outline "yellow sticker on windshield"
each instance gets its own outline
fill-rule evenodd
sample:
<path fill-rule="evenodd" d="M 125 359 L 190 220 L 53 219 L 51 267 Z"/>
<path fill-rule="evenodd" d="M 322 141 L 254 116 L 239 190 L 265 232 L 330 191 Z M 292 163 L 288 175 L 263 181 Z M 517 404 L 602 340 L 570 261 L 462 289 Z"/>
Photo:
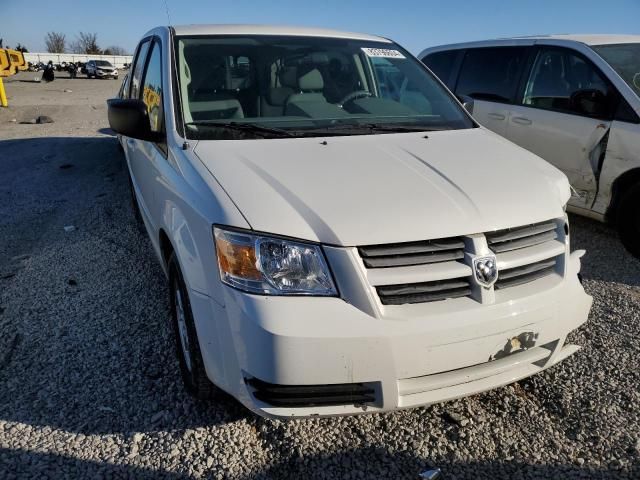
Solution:
<path fill-rule="evenodd" d="M 370 57 L 387 58 L 391 58 L 404 59 L 406 58 L 403 54 L 396 50 L 392 49 L 368 48 L 362 48 L 362 50 L 366 55 Z"/>

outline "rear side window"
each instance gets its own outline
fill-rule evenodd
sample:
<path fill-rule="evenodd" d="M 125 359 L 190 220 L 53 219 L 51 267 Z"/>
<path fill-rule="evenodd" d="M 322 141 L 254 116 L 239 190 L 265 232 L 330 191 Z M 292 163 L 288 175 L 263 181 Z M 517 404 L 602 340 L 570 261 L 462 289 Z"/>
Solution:
<path fill-rule="evenodd" d="M 148 50 L 149 49 L 150 41 L 148 40 L 142 43 L 137 54 L 135 64 L 131 72 L 132 77 L 131 80 L 131 87 L 130 98 L 140 98 L 140 87 Z"/>
<path fill-rule="evenodd" d="M 444 83 L 451 88 L 450 82 L 452 70 L 453 70 L 459 51 L 455 50 L 453 51 L 446 51 L 433 53 L 423 58 L 423 63 Z"/>
<path fill-rule="evenodd" d="M 466 95 L 475 99 L 500 102 L 511 102 L 516 93 L 520 76 L 526 57 L 527 49 L 523 47 L 497 47 L 493 48 L 469 49 L 465 55 L 456 89 L 456 95 Z"/>

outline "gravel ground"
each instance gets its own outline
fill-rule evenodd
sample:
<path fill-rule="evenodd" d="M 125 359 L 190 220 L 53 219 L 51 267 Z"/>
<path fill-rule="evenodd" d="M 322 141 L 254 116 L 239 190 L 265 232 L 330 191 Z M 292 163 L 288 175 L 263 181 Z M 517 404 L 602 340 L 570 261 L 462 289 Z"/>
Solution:
<path fill-rule="evenodd" d="M 129 204 L 125 165 L 107 125 L 104 100 L 115 93 L 120 82 L 61 78 L 48 85 L 15 81 L 6 83 L 11 108 L 0 110 L 0 438 L 0 478 L 399 478 L 416 479 L 418 472 L 430 466 L 442 467 L 446 479 L 523 478 L 640 478 L 639 358 L 640 318 L 640 264 L 625 253 L 611 228 L 588 220 L 572 217 L 573 247 L 588 250 L 583 265 L 585 288 L 596 300 L 588 323 L 571 336 L 584 348 L 571 359 L 531 379 L 466 399 L 392 414 L 282 422 L 256 418 L 230 399 L 208 404 L 191 399 L 182 389 L 170 334 L 166 282 L 147 239 L 136 226 Z M 45 125 L 21 125 L 36 114 L 51 115 L 56 123 Z"/>

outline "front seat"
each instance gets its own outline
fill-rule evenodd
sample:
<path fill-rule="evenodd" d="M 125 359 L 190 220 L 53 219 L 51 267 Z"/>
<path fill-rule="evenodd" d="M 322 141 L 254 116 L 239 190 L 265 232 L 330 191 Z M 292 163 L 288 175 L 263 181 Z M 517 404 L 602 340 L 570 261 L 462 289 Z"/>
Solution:
<path fill-rule="evenodd" d="M 315 68 L 298 77 L 298 85 L 299 93 L 292 94 L 288 99 L 285 108 L 285 115 L 292 116 L 302 116 L 314 118 L 328 118 L 348 116 L 348 113 L 336 105 L 328 102 L 323 94 L 324 82 L 321 72 Z"/>

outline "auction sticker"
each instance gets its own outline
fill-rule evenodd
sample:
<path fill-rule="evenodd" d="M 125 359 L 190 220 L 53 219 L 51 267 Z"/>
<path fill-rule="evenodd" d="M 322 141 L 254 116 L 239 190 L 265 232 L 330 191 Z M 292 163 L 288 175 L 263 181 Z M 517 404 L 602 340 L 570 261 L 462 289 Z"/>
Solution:
<path fill-rule="evenodd" d="M 393 58 L 404 59 L 406 58 L 403 54 L 396 50 L 392 49 L 370 48 L 362 48 L 362 50 L 366 55 L 370 57 L 387 58 Z"/>

